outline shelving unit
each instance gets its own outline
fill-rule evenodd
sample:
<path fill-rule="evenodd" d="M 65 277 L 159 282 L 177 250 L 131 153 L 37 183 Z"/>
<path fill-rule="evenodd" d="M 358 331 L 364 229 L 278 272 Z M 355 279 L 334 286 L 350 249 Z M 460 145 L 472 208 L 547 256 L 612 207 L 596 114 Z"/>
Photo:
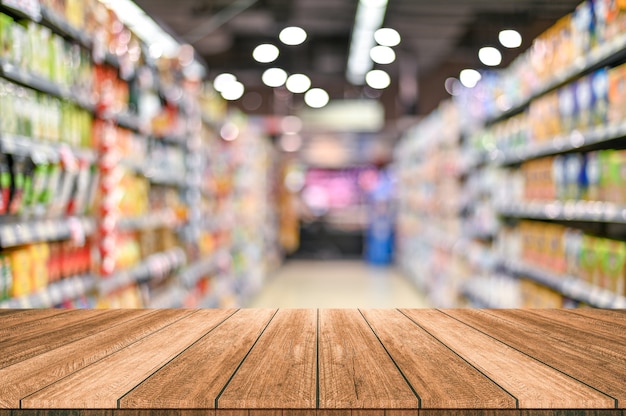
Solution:
<path fill-rule="evenodd" d="M 618 191 L 626 183 L 622 177 L 622 156 L 626 134 L 626 114 L 622 112 L 624 91 L 615 90 L 626 77 L 626 35 L 616 27 L 579 37 L 573 24 L 560 31 L 571 37 L 556 38 L 557 31 L 547 31 L 534 44 L 559 44 L 563 54 L 548 63 L 540 62 L 534 45 L 503 71 L 485 76 L 475 89 L 467 89 L 447 103 L 445 107 L 457 107 L 456 122 L 460 127 L 455 137 L 449 138 L 450 111 L 443 112 L 441 107 L 430 115 L 403 139 L 396 153 L 401 188 L 399 228 L 407 217 L 413 219 L 406 235 L 399 235 L 400 254 L 399 259 L 410 276 L 435 274 L 437 280 L 427 287 L 436 306 L 473 305 L 487 307 L 591 306 L 605 308 L 625 308 L 626 263 L 622 264 L 622 251 L 626 249 L 626 207 Z M 429 168 L 443 177 L 450 164 L 460 166 L 461 208 L 455 217 L 437 207 L 424 215 L 424 203 L 415 205 L 414 200 L 429 201 L 438 207 L 457 198 L 453 193 L 423 195 L 417 184 L 433 184 L 432 174 L 424 171 L 425 162 L 414 154 L 421 154 L 435 166 Z M 433 160 L 429 150 L 442 141 L 455 144 L 458 153 L 442 162 Z M 625 18 L 626 10 L 618 10 L 619 17 L 607 24 L 616 25 Z M 578 44 L 574 40 L 597 39 L 596 43 Z M 442 227 L 442 223 L 458 223 L 454 229 Z M 549 67 L 558 61 L 567 63 L 559 68 Z M 592 2 L 584 2 L 580 7 L 593 7 Z"/>
<path fill-rule="evenodd" d="M 10 93 L 28 93 L 36 109 L 18 114 L 16 126 L 4 112 L 0 118 L 0 149 L 7 159 L 9 176 L 13 158 L 52 171 L 53 166 L 67 194 L 66 204 L 51 211 L 32 195 L 37 208 L 0 216 L 0 307 L 105 307 L 239 305 L 263 280 L 253 273 L 264 273 L 265 256 L 274 248 L 271 231 L 265 230 L 249 244 L 261 241 L 264 253 L 251 254 L 240 246 L 247 237 L 239 227 L 260 225 L 246 222 L 246 210 L 235 210 L 246 201 L 260 205 L 262 214 L 270 217 L 272 210 L 266 199 L 270 188 L 267 182 L 248 184 L 219 195 L 223 208 L 222 216 L 214 217 L 210 226 L 204 222 L 199 195 L 207 205 L 216 204 L 216 192 L 202 187 L 213 179 L 203 166 L 236 164 L 234 147 L 244 151 L 246 145 L 228 145 L 219 136 L 220 126 L 232 119 L 223 102 L 198 80 L 184 75 L 178 65 L 154 65 L 143 42 L 132 34 L 123 55 L 116 55 L 109 42 L 121 42 L 120 38 L 102 40 L 106 27 L 94 28 L 88 14 L 75 25 L 61 11 L 49 9 L 43 1 L 17 2 L 1 0 L 0 31 L 22 19 L 34 41 L 40 35 L 70 49 L 82 66 L 79 73 L 56 73 L 52 65 L 42 65 L 34 55 L 16 58 L 11 54 L 0 58 L 0 100 L 4 99 L 4 85 Z M 255 132 L 248 143 L 261 157 L 248 152 L 243 162 L 252 177 L 264 178 L 267 166 L 253 163 L 255 157 L 272 158 L 266 149 L 259 148 L 269 143 L 261 132 Z M 14 267 L 35 253 L 40 256 L 37 267 L 50 268 L 50 280 L 15 275 Z M 132 87 L 134 93 L 161 104 L 159 108 L 145 109 L 129 92 Z M 29 170 L 23 175 L 37 187 L 53 185 L 47 176 L 29 178 Z M 50 123 L 59 131 L 71 124 L 76 132 L 51 136 Z M 80 113 L 80 128 L 78 119 L 64 119 L 66 106 Z M 240 131 L 250 131 L 247 119 L 236 115 Z M 180 71 L 173 78 L 161 71 Z M 104 8 L 103 4 L 93 1 L 88 6 Z M 40 48 L 41 56 L 46 56 L 47 43 Z M 216 220 L 227 221 L 218 228 L 213 225 Z M 17 179 L 10 175 L 12 190 Z M 217 143 L 216 147 L 207 146 L 208 141 Z M 85 199 L 73 199 L 85 192 Z M 84 249 L 78 254 L 73 251 L 76 247 Z M 258 185 L 258 192 L 248 192 Z"/>

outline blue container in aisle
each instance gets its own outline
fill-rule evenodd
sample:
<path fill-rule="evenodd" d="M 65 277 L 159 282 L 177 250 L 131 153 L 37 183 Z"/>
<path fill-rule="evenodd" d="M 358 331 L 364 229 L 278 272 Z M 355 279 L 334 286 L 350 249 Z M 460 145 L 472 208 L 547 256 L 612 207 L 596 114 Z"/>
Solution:
<path fill-rule="evenodd" d="M 375 185 L 369 194 L 367 203 L 368 217 L 368 221 L 366 233 L 364 254 L 367 262 L 376 265 L 387 265 L 391 263 L 393 259 L 394 245 L 394 206 L 392 181 L 387 171 L 381 171 Z"/>

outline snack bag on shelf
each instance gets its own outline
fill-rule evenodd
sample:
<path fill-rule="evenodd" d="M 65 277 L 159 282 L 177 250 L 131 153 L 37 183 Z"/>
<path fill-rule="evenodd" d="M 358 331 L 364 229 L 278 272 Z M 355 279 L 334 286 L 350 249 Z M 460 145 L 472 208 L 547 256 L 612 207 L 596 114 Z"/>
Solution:
<path fill-rule="evenodd" d="M 582 196 L 582 200 L 595 201 L 600 200 L 601 191 L 600 190 L 600 181 L 601 173 L 599 153 L 595 151 L 586 154 L 585 176 L 587 181 L 587 186 Z"/>

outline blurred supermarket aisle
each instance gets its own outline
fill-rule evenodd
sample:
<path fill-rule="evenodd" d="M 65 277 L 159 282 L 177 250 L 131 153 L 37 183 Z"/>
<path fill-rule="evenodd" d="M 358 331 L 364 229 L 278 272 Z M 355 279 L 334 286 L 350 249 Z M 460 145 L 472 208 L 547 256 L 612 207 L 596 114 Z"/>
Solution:
<path fill-rule="evenodd" d="M 426 297 L 395 269 L 391 267 L 375 267 L 358 260 L 293 260 L 286 263 L 266 284 L 248 306 L 253 307 L 314 308 L 380 308 L 409 307 L 414 308 L 429 307 Z"/>

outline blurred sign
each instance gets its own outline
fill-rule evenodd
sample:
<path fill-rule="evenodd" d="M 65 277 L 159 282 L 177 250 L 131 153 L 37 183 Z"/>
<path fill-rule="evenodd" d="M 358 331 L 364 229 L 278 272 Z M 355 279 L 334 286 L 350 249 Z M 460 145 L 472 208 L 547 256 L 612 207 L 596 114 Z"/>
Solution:
<path fill-rule="evenodd" d="M 338 100 L 330 102 L 326 107 L 318 109 L 307 108 L 300 111 L 298 115 L 302 120 L 306 130 L 307 131 L 346 132 L 378 132 L 384 127 L 384 109 L 378 100 Z"/>

